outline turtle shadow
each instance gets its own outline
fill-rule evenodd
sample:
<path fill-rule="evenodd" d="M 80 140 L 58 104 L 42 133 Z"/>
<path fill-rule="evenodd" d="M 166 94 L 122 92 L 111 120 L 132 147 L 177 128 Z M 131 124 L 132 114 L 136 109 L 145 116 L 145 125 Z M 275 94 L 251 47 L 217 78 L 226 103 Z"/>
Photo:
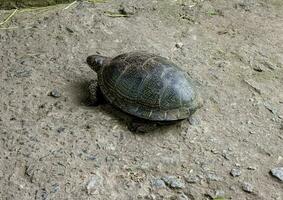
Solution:
<path fill-rule="evenodd" d="M 70 91 L 68 92 L 73 103 L 80 106 L 87 106 L 89 102 L 89 94 L 88 90 L 89 82 L 91 81 L 83 80 L 85 81 L 80 81 L 73 83 L 65 89 Z"/>
<path fill-rule="evenodd" d="M 128 130 L 133 133 L 136 134 L 140 134 L 144 135 L 151 134 L 158 132 L 162 132 L 163 133 L 172 128 L 176 126 L 180 125 L 180 121 L 168 122 L 160 122 L 143 119 L 133 116 L 124 112 L 118 108 L 114 106 L 109 103 L 105 103 L 104 105 L 101 105 L 102 109 L 105 113 L 105 114 L 110 115 L 119 121 L 120 124 L 126 125 Z M 136 129 L 135 125 L 140 125 L 141 129 L 137 130 Z"/>

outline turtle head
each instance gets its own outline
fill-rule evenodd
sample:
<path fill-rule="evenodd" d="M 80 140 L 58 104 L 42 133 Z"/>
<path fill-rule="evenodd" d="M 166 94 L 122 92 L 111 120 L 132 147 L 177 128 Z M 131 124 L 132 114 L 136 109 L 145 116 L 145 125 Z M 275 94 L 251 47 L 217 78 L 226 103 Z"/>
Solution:
<path fill-rule="evenodd" d="M 107 59 L 108 61 L 108 58 L 100 55 L 90 55 L 92 56 L 88 56 L 87 59 L 87 63 L 90 67 L 92 69 L 96 72 L 97 72 L 105 65 L 106 61 Z"/>

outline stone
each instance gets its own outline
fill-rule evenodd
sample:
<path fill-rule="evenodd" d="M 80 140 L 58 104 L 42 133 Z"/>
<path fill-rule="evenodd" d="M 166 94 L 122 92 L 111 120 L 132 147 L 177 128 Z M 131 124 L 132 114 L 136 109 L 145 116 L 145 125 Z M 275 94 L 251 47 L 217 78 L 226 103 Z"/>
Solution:
<path fill-rule="evenodd" d="M 242 186 L 243 191 L 244 191 L 248 193 L 252 193 L 254 189 L 252 185 L 250 183 L 244 182 Z"/>
<path fill-rule="evenodd" d="M 241 174 L 241 170 L 238 168 L 233 168 L 232 170 L 231 168 L 230 174 L 231 176 L 236 177 L 240 176 Z"/>
<path fill-rule="evenodd" d="M 274 168 L 270 170 L 271 175 L 275 177 L 281 181 L 283 182 L 283 167 L 277 167 L 279 168 Z"/>
<path fill-rule="evenodd" d="M 180 189 L 185 188 L 185 184 L 184 181 L 183 181 L 180 179 L 174 176 L 165 176 L 163 177 L 162 178 L 162 179 L 168 187 L 172 188 L 173 189 Z"/>
<path fill-rule="evenodd" d="M 60 92 L 56 89 L 53 89 L 49 94 L 49 96 L 51 96 L 55 98 L 59 98 L 61 96 Z"/>
<path fill-rule="evenodd" d="M 226 193 L 222 190 L 212 190 L 208 192 L 205 194 L 205 195 L 214 200 L 219 199 L 219 200 L 224 198 L 225 194 Z"/>
<path fill-rule="evenodd" d="M 151 182 L 151 186 L 155 188 L 164 188 L 166 186 L 164 181 L 161 179 L 153 179 Z"/>
<path fill-rule="evenodd" d="M 183 43 L 179 42 L 175 44 L 175 47 L 177 48 L 181 48 L 185 45 Z"/>

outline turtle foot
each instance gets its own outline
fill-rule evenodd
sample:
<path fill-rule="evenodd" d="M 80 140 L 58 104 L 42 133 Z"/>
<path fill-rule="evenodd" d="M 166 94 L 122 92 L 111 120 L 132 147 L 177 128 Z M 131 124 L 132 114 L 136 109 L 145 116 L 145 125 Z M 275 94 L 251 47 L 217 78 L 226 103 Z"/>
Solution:
<path fill-rule="evenodd" d="M 89 85 L 88 90 L 89 88 L 89 96 L 88 105 L 91 106 L 98 106 L 100 104 L 104 103 L 105 101 L 103 97 L 102 93 L 98 85 L 98 84 L 97 80 L 92 80 Z"/>

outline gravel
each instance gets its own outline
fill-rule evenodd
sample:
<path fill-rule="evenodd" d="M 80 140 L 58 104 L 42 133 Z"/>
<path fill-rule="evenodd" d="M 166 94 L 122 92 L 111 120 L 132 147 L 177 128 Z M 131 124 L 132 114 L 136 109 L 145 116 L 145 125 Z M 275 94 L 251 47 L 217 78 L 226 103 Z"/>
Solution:
<path fill-rule="evenodd" d="M 162 178 L 162 179 L 168 187 L 172 188 L 173 189 L 180 189 L 185 188 L 185 184 L 184 181 L 174 176 L 165 176 L 163 177 Z"/>

